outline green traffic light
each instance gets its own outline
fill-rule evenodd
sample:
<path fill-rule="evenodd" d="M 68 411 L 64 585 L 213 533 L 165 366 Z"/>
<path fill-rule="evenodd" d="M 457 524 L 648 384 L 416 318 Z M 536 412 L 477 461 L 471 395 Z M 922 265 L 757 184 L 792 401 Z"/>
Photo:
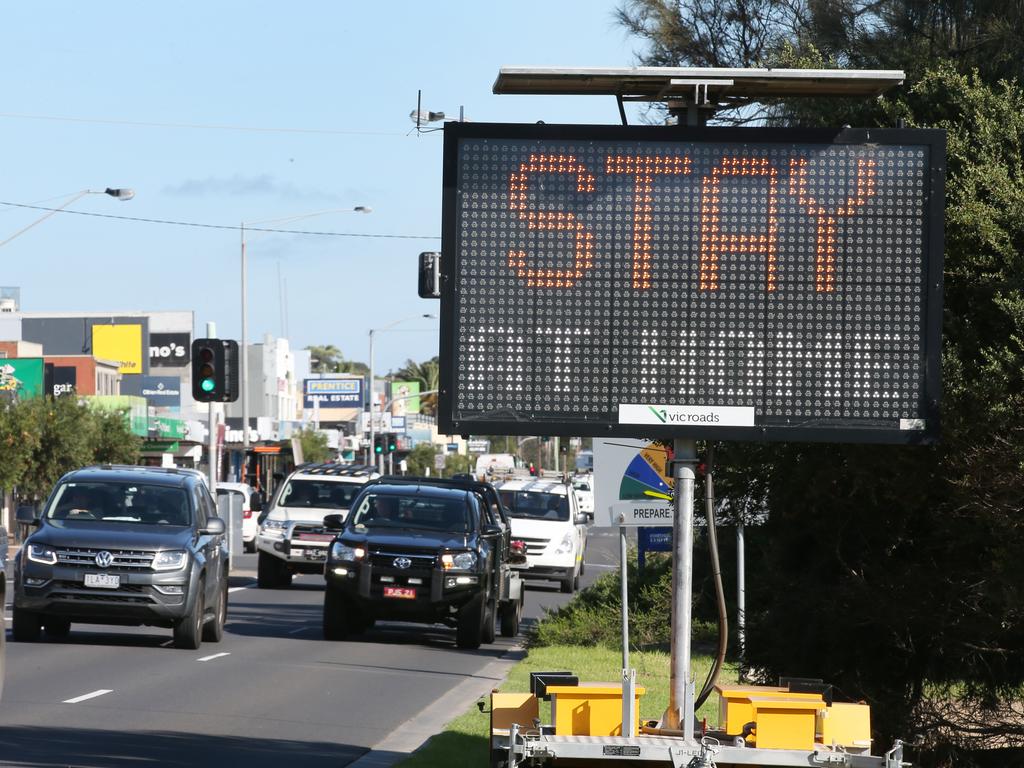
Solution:
<path fill-rule="evenodd" d="M 376 445 L 375 448 L 375 453 L 379 454 L 382 453 L 383 449 L 381 445 Z"/>
<path fill-rule="evenodd" d="M 203 392 L 209 393 L 214 391 L 215 387 L 215 381 L 211 378 L 204 378 L 200 383 L 200 387 Z"/>

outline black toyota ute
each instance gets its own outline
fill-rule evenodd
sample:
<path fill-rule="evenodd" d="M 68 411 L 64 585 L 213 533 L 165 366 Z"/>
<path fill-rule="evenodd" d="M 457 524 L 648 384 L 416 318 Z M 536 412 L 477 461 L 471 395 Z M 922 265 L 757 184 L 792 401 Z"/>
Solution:
<path fill-rule="evenodd" d="M 456 644 L 463 649 L 494 641 L 496 620 L 500 620 L 503 635 L 511 636 L 518 632 L 522 605 L 522 584 L 508 560 L 508 528 L 496 494 L 490 489 L 496 503 L 492 507 L 476 483 L 432 483 L 428 480 L 386 478 L 368 483 L 353 502 L 347 518 L 329 514 L 324 523 L 339 532 L 330 549 L 325 567 L 326 588 L 324 602 L 323 627 L 325 638 L 335 640 L 366 630 L 378 619 L 444 624 L 456 628 Z"/>
<path fill-rule="evenodd" d="M 17 510 L 18 521 L 36 526 L 15 558 L 12 634 L 15 641 L 36 641 L 43 632 L 54 639 L 68 635 L 73 622 L 96 624 L 147 625 L 172 628 L 175 647 L 197 649 L 203 640 L 217 642 L 222 638 L 227 608 L 227 577 L 229 566 L 223 525 L 203 478 L 192 472 L 140 467 L 109 466 L 80 469 L 62 476 L 39 514 L 27 506 Z"/>

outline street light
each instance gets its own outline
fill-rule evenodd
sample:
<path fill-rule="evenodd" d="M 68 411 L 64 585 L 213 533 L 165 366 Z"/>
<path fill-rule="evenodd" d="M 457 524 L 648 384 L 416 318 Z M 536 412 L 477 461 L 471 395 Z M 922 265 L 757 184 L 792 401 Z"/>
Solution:
<path fill-rule="evenodd" d="M 397 320 L 381 328 L 369 330 L 369 390 L 368 394 L 370 430 L 369 441 L 372 450 L 376 433 L 374 419 L 373 401 L 375 373 L 374 350 L 374 337 L 376 333 L 387 331 L 404 322 L 421 318 L 432 319 L 437 319 L 437 315 L 429 314 L 413 315 Z M 383 457 L 380 459 L 380 470 L 383 475 Z"/>
<path fill-rule="evenodd" d="M 243 454 L 243 472 L 249 445 L 249 419 L 247 349 L 247 273 L 246 244 L 246 221 L 240 224 L 241 252 L 241 341 L 240 380 L 242 409 Z M 349 209 L 330 209 L 303 214 L 247 222 L 251 225 L 290 222 L 333 213 L 358 213 L 369 214 L 373 210 L 368 206 L 359 205 Z"/>
<path fill-rule="evenodd" d="M 49 211 L 31 223 L 15 233 L 0 243 L 0 248 L 58 212 L 65 209 L 72 204 L 86 195 L 95 194 L 105 194 L 125 202 L 135 196 L 134 190 L 126 188 L 107 188 L 102 190 L 91 190 L 87 189 L 73 194 L 68 200 L 58 207 Z"/>

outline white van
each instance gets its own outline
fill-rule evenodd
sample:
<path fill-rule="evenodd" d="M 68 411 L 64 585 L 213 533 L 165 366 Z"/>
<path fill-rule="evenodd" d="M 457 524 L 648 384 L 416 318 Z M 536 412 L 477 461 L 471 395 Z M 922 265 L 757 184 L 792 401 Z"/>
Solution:
<path fill-rule="evenodd" d="M 510 520 L 513 539 L 525 541 L 527 550 L 527 562 L 523 567 L 525 578 L 537 578 L 560 582 L 561 592 L 570 593 L 578 589 L 580 576 L 584 573 L 588 517 L 582 511 L 571 484 L 558 480 L 527 478 L 494 483 Z"/>
<path fill-rule="evenodd" d="M 506 454 L 483 454 L 478 457 L 474 474 L 479 479 L 490 481 L 512 473 L 516 468 L 514 455 L 505 453 Z"/>

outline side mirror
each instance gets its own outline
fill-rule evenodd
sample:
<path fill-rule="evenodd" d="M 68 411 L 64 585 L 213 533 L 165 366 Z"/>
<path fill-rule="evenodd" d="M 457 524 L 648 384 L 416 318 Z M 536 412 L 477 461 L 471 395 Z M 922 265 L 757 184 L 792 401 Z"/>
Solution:
<path fill-rule="evenodd" d="M 253 492 L 250 497 L 249 502 L 251 512 L 259 512 L 263 509 L 264 503 L 263 492 Z"/>
<path fill-rule="evenodd" d="M 206 535 L 221 535 L 225 533 L 226 527 L 223 519 L 217 516 L 213 516 L 208 518 L 206 526 L 200 529 L 199 533 Z"/>
<path fill-rule="evenodd" d="M 344 516 L 340 514 L 335 513 L 333 514 L 329 514 L 324 517 L 324 526 L 327 530 L 338 531 L 344 528 Z"/>
<path fill-rule="evenodd" d="M 595 518 L 595 516 L 594 512 L 589 512 L 585 513 L 587 518 L 589 522 L 593 522 Z"/>
<path fill-rule="evenodd" d="M 481 534 L 484 536 L 494 536 L 498 535 L 502 533 L 502 528 L 499 526 L 486 524 L 481 527 Z"/>
<path fill-rule="evenodd" d="M 575 525 L 585 525 L 588 523 L 589 519 L 588 515 L 583 513 L 575 515 Z"/>
<path fill-rule="evenodd" d="M 22 505 L 17 507 L 16 514 L 16 522 L 28 525 L 39 525 L 39 517 L 38 510 L 33 505 Z"/>

